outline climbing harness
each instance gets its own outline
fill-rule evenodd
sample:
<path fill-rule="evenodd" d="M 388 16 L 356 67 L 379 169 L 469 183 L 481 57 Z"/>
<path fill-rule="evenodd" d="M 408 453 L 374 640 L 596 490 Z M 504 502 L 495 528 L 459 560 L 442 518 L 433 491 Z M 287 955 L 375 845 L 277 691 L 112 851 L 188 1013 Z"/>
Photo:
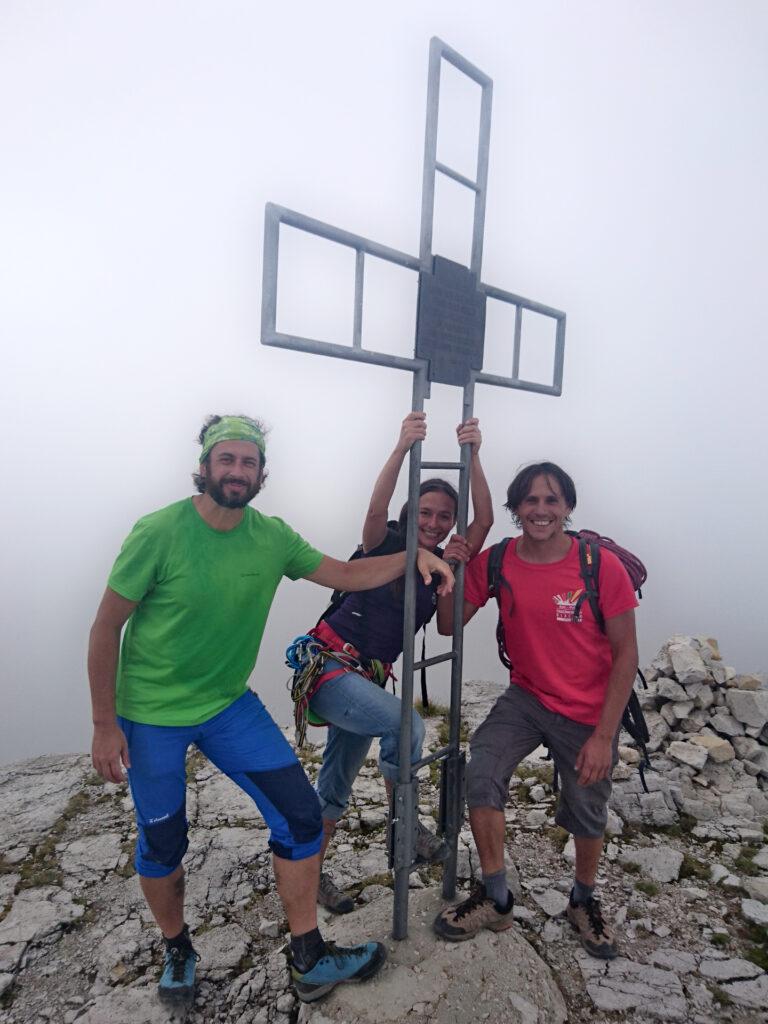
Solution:
<path fill-rule="evenodd" d="M 316 627 L 307 634 L 297 637 L 286 649 L 286 665 L 294 671 L 287 684 L 294 706 L 295 744 L 299 749 L 305 744 L 307 725 L 322 726 L 329 724 L 312 712 L 309 706 L 312 697 L 325 682 L 348 672 L 354 672 L 369 681 L 383 688 L 390 677 L 394 680 L 391 664 L 375 659 L 362 659 L 354 646 L 344 641 L 322 620 Z M 337 662 L 340 667 L 326 671 L 326 664 L 330 661 Z"/>

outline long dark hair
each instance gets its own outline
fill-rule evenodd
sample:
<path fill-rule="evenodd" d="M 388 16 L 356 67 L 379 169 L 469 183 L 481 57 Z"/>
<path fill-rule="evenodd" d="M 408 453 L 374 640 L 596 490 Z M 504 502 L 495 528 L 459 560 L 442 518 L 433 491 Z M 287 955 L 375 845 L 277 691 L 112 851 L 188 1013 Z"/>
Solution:
<path fill-rule="evenodd" d="M 456 519 L 458 508 L 458 494 L 455 487 L 449 482 L 440 478 L 432 478 L 422 482 L 419 489 L 419 497 L 431 492 L 438 492 L 446 494 L 453 501 L 454 507 L 454 520 Z M 398 527 L 401 533 L 405 533 L 407 525 L 407 501 L 402 508 L 398 520 Z"/>

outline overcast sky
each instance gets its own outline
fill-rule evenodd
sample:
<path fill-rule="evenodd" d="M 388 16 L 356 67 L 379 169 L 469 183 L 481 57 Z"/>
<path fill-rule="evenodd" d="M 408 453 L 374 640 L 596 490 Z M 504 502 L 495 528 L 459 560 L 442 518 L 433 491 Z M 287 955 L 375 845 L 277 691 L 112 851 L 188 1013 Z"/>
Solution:
<path fill-rule="evenodd" d="M 512 532 L 501 501 L 519 464 L 549 457 L 573 475 L 580 495 L 574 523 L 607 533 L 641 555 L 650 573 L 637 621 L 645 659 L 675 631 L 716 636 L 726 662 L 741 671 L 768 670 L 765 635 L 766 371 L 768 8 L 763 2 L 484 2 L 294 3 L 5 0 L 0 9 L 0 327 L 3 356 L 0 411 L 6 485 L 3 520 L 0 761 L 90 746 L 90 717 L 85 671 L 87 632 L 119 545 L 137 517 L 190 493 L 199 425 L 209 412 L 250 412 L 269 422 L 269 482 L 256 505 L 287 520 L 324 552 L 345 558 L 358 542 L 369 490 L 411 401 L 410 375 L 260 346 L 263 205 L 270 200 L 416 255 L 418 248 L 428 43 L 437 34 L 494 79 L 494 100 L 483 280 L 567 311 L 564 393 L 560 399 L 478 386 L 475 407 L 486 436 L 482 452 L 498 513 L 491 540 Z M 284 231 L 278 327 L 341 342 L 351 341 L 352 259 L 349 252 Z M 252 683 L 281 722 L 289 719 L 282 651 L 292 636 L 312 626 L 327 596 L 309 582 L 285 583 L 278 594 Z M 405 354 L 412 353 L 415 285 L 408 273 L 370 264 L 362 344 Z M 477 91 L 448 74 L 441 117 L 440 156 L 471 172 Z M 466 197 L 451 183 L 438 192 L 435 250 L 468 262 Z M 453 458 L 461 392 L 434 387 L 426 458 Z M 500 678 L 490 609 L 473 619 L 465 645 L 465 677 Z M 512 343 L 505 313 L 490 310 L 486 369 L 500 369 Z M 532 325 L 523 365 L 543 377 L 549 346 Z"/>

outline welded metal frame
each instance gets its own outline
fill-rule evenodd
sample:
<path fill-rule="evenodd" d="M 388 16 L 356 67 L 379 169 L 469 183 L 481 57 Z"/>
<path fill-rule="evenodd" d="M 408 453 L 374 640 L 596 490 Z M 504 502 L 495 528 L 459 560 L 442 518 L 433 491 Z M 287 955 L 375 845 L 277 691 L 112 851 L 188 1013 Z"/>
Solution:
<path fill-rule="evenodd" d="M 470 371 L 462 395 L 462 421 L 472 416 L 475 384 L 486 384 L 556 396 L 562 393 L 565 334 L 565 313 L 480 281 L 486 202 L 493 80 L 440 40 L 434 37 L 430 43 L 419 257 L 413 256 L 275 204 L 267 203 L 265 213 L 261 341 L 267 345 L 403 370 L 413 374 L 412 410 L 422 411 L 430 390 L 429 360 L 403 357 L 362 347 L 363 300 L 366 254 L 418 273 L 432 272 L 432 239 L 436 174 L 443 174 L 474 192 L 475 198 L 470 270 L 475 276 L 478 290 L 488 298 L 516 307 L 510 376 Z M 422 468 L 459 470 L 457 533 L 466 534 L 469 493 L 470 445 L 462 446 L 459 462 L 421 462 L 421 442 L 414 443 L 409 455 L 403 660 L 399 771 L 390 813 L 391 859 L 395 883 L 393 938 L 407 937 L 408 878 L 413 864 L 418 799 L 416 774 L 420 768 L 436 760 L 442 761 L 440 824 L 451 852 L 443 870 L 443 895 L 450 899 L 455 893 L 458 836 L 463 816 L 464 756 L 460 748 L 464 570 L 457 566 L 454 593 L 453 640 L 451 651 L 425 660 L 424 666 L 451 661 L 451 697 L 448 746 L 410 765 L 411 723 L 414 672 L 423 665 L 414 659 L 418 496 Z M 330 342 L 277 331 L 277 306 L 280 228 L 283 224 L 355 250 L 355 280 L 352 343 Z M 437 160 L 440 76 L 443 59 L 479 84 L 482 89 L 476 177 L 474 181 Z M 519 378 L 522 319 L 525 310 L 556 320 L 552 383 L 548 385 Z"/>
<path fill-rule="evenodd" d="M 265 227 L 263 261 L 261 333 L 262 344 L 335 357 L 414 372 L 426 367 L 426 360 L 403 357 L 362 347 L 362 328 L 364 281 L 364 259 L 366 254 L 418 273 L 422 268 L 421 259 L 273 203 L 267 203 L 265 209 Z M 283 224 L 355 250 L 355 283 L 352 343 L 331 342 L 284 333 L 276 330 L 280 228 Z M 491 299 L 512 305 L 516 308 L 512 364 L 509 376 L 481 373 L 475 375 L 475 382 L 557 396 L 562 394 L 566 314 L 562 311 L 483 282 L 478 282 L 478 289 Z M 552 384 L 526 380 L 519 375 L 522 323 L 522 314 L 525 310 L 553 319 L 556 323 Z"/>

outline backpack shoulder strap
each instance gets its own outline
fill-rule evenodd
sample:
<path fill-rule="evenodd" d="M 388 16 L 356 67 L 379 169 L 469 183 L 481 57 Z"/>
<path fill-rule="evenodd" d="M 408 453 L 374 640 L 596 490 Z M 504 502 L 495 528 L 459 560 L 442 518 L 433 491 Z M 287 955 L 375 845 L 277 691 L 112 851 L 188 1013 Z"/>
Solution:
<path fill-rule="evenodd" d="M 316 624 L 316 626 L 333 614 L 339 609 L 351 592 L 334 589 L 332 593 L 329 603 L 320 616 Z M 348 561 L 353 561 L 363 557 L 364 552 L 362 544 L 359 544 L 355 550 L 349 557 Z"/>
<path fill-rule="evenodd" d="M 584 591 L 578 600 L 574 614 L 578 618 L 584 600 L 588 600 L 594 617 L 601 631 L 605 632 L 605 620 L 599 604 L 600 545 L 577 534 L 579 549 L 580 574 L 584 585 Z"/>
<path fill-rule="evenodd" d="M 501 569 L 504 555 L 511 538 L 506 537 L 492 546 L 490 551 L 487 569 L 487 580 L 489 595 L 495 598 L 498 603 L 500 598 L 499 591 L 501 586 L 505 585 L 509 588 L 509 584 L 502 575 Z"/>
<path fill-rule="evenodd" d="M 487 581 L 489 594 L 496 599 L 499 610 L 496 631 L 496 635 L 498 654 L 502 663 L 507 669 L 511 669 L 511 662 L 506 652 L 505 639 L 501 614 L 501 587 L 505 586 L 512 591 L 509 583 L 503 576 L 501 569 L 504 555 L 511 538 L 506 537 L 491 547 L 490 551 L 487 569 Z"/>

